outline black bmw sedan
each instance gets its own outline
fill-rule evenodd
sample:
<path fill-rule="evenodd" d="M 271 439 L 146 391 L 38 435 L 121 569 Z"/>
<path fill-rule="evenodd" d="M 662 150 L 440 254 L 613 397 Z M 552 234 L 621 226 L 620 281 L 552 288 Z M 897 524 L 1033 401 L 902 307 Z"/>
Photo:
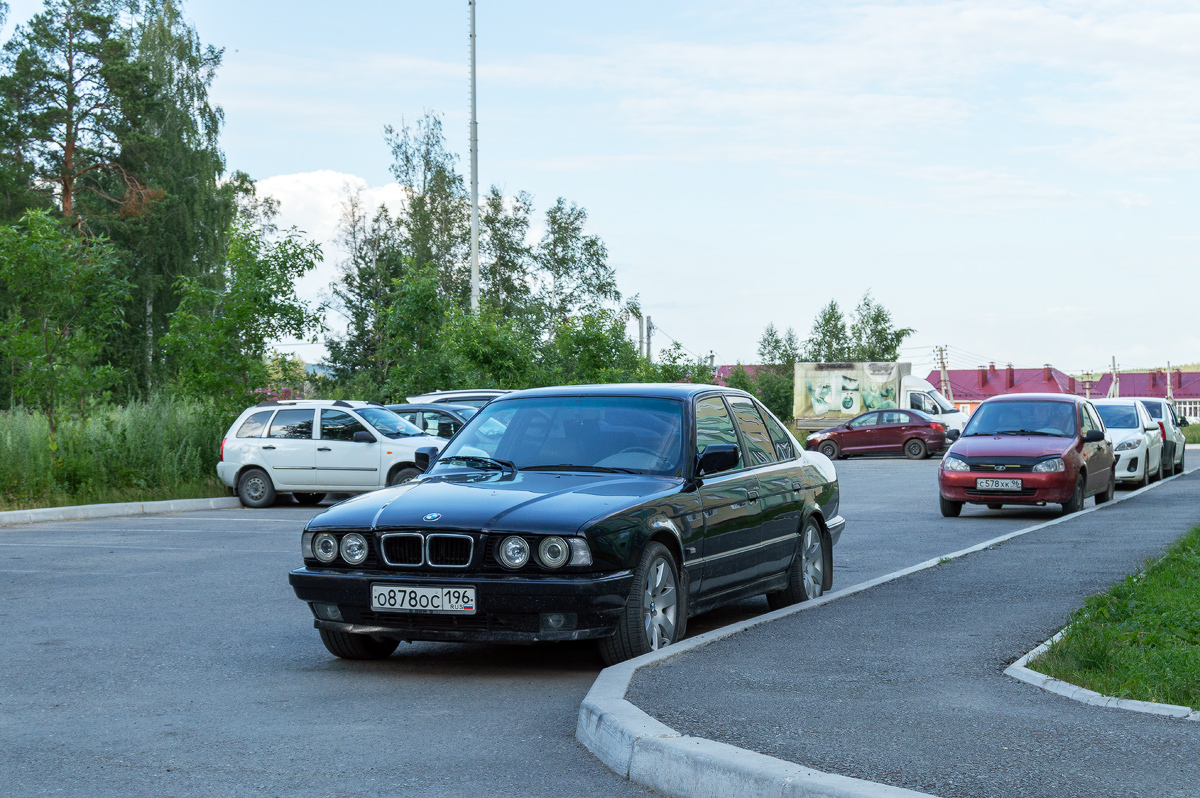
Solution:
<path fill-rule="evenodd" d="M 401 641 L 536 641 L 597 639 L 605 663 L 618 662 L 681 640 L 688 617 L 726 603 L 765 593 L 773 609 L 819 596 L 832 586 L 832 550 L 844 527 L 834 466 L 823 454 L 805 451 L 775 417 L 747 393 L 717 386 L 636 384 L 544 388 L 506 394 L 483 407 L 438 454 L 421 477 L 399 486 L 353 497 L 312 518 L 302 535 L 303 567 L 289 573 L 296 596 L 309 604 L 324 645 L 336 656 L 355 659 L 387 658 Z"/>

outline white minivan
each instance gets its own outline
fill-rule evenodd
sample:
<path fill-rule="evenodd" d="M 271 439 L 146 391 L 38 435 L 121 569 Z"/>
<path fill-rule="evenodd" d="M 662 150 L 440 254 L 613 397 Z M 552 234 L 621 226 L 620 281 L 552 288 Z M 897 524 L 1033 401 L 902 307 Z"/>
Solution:
<path fill-rule="evenodd" d="M 291 493 L 300 504 L 316 504 L 328 493 L 361 493 L 404 482 L 421 474 L 414 455 L 418 448 L 433 446 L 440 450 L 446 439 L 428 435 L 378 403 L 316 400 L 278 401 L 270 400 L 244 410 L 223 438 L 217 472 L 223 483 L 234 490 L 244 505 L 257 508 L 272 505 L 277 493 Z"/>

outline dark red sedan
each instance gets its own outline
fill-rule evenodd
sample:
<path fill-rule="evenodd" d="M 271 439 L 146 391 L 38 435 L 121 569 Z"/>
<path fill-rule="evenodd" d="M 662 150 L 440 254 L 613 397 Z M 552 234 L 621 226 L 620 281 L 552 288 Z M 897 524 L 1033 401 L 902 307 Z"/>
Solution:
<path fill-rule="evenodd" d="M 860 415 L 841 425 L 808 435 L 806 449 L 818 451 L 831 459 L 858 454 L 884 454 L 903 453 L 911 459 L 924 459 L 931 453 L 942 450 L 946 443 L 946 426 L 921 411 L 894 409 L 868 412 Z"/>
<path fill-rule="evenodd" d="M 1113 445 L 1094 406 L 1083 398 L 1057 394 L 1011 394 L 989 398 L 977 408 L 961 434 L 946 453 L 939 469 L 940 510 L 944 517 L 958 517 L 964 503 L 983 504 L 994 510 L 1006 504 L 1035 505 L 1061 503 L 1064 513 L 1079 512 L 1088 496 L 1095 496 L 1098 504 L 1112 499 L 1115 488 Z"/>

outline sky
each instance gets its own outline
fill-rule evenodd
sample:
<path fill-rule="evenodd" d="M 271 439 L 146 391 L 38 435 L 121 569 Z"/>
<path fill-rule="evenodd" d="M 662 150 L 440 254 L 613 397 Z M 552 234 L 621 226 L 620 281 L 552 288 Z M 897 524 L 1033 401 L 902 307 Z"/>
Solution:
<path fill-rule="evenodd" d="M 623 294 L 637 296 L 658 327 L 655 351 L 676 339 L 689 351 L 724 363 L 757 361 L 756 342 L 768 322 L 806 336 L 818 309 L 833 298 L 848 312 L 868 289 L 900 325 L 917 329 L 901 352 L 918 373 L 933 365 L 933 346 L 949 346 L 949 367 L 970 368 L 989 362 L 1027 367 L 1049 363 L 1071 372 L 1148 367 L 1200 362 L 1200 330 L 1189 308 L 1200 271 L 1200 7 L 1190 2 L 967 0 L 960 2 L 801 2 L 708 0 L 586 3 L 480 0 L 477 12 L 480 184 L 533 193 L 539 213 L 561 195 L 589 210 L 589 231 L 604 239 Z M 352 3 L 192 0 L 184 7 L 204 41 L 227 48 L 212 96 L 226 111 L 223 144 L 230 168 L 247 171 L 282 204 L 282 219 L 325 243 L 326 261 L 299 289 L 314 300 L 327 290 L 342 256 L 332 241 L 345 185 L 360 186 L 372 202 L 395 195 L 382 129 L 431 111 L 442 114 L 449 144 L 468 168 L 468 6 L 465 1 Z M 41 4 L 11 1 L 9 29 Z M 308 361 L 320 359 L 320 347 L 292 347 Z"/>

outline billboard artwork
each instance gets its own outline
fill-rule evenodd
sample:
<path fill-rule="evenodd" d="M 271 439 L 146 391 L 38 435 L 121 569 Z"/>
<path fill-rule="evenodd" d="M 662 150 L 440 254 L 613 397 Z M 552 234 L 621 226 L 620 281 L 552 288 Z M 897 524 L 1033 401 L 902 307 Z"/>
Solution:
<path fill-rule="evenodd" d="M 848 418 L 872 410 L 896 408 L 902 374 L 901 364 L 889 362 L 869 362 L 865 363 L 796 363 L 796 388 L 794 400 L 794 417 L 799 418 Z"/>

